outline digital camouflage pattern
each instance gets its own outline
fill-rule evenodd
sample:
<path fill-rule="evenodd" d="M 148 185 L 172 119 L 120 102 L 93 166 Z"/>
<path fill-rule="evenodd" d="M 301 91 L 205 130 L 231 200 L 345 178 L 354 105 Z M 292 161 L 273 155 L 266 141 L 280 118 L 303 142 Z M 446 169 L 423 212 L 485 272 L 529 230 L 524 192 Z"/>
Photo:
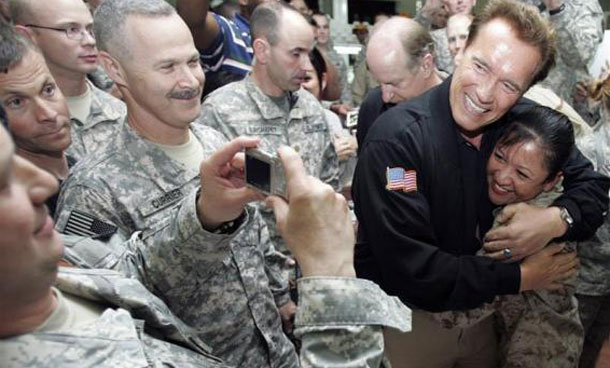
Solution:
<path fill-rule="evenodd" d="M 109 270 L 87 270 L 61 268 L 58 276 L 57 287 L 64 292 L 110 306 L 98 320 L 72 329 L 45 333 L 35 332 L 0 340 L 0 354 L 3 358 L 3 367 L 37 367 L 42 365 L 57 367 L 93 367 L 132 368 L 171 366 L 178 367 L 227 367 L 211 355 L 206 345 L 196 336 L 197 332 L 177 319 L 162 301 L 153 295 L 136 280 Z M 297 311 L 296 330 L 305 343 L 302 350 L 302 367 L 378 367 L 383 353 L 381 326 L 398 329 L 407 332 L 410 328 L 410 311 L 395 298 L 389 297 L 370 281 L 348 278 L 306 278 L 300 280 L 302 310 Z M 299 367 L 297 361 L 286 367 Z"/>
<path fill-rule="evenodd" d="M 71 118 L 71 127 L 72 143 L 65 153 L 79 161 L 92 153 L 101 153 L 103 149 L 118 133 L 118 129 L 125 118 L 126 114 L 126 107 L 123 102 L 98 88 L 88 81 L 87 83 L 91 90 L 92 96 L 90 112 L 86 122 L 82 122 L 75 118 Z"/>
<path fill-rule="evenodd" d="M 584 332 L 578 312 L 578 304 L 574 294 L 574 283 L 566 285 L 566 291 L 550 291 L 542 290 L 528 291 L 515 295 L 498 296 L 492 303 L 486 304 L 480 308 L 466 311 L 452 311 L 429 314 L 445 328 L 466 328 L 479 322 L 495 313 L 497 329 L 499 333 L 499 348 L 501 360 L 500 366 L 504 368 L 530 367 L 553 368 L 573 368 L 577 367 L 584 336 Z M 563 188 L 559 183 L 552 191 L 541 193 L 527 204 L 541 207 L 547 207 L 562 194 Z M 568 243 L 565 250 L 574 251 L 577 246 L 573 243 Z M 500 225 L 494 222 L 494 227 Z M 480 250 L 479 255 L 485 254 Z"/>
<path fill-rule="evenodd" d="M 112 267 L 128 274 L 135 272 L 147 287 L 164 300 L 175 314 L 190 325 L 201 329 L 200 337 L 211 345 L 215 353 L 233 366 L 275 367 L 297 359 L 292 345 L 283 332 L 277 308 L 288 300 L 288 286 L 278 269 L 283 265 L 283 259 L 270 243 L 266 226 L 254 209 L 248 209 L 245 221 L 232 238 L 202 231 L 196 211 L 196 197 L 200 182 L 198 171 L 187 169 L 169 158 L 162 150 L 138 136 L 128 124 L 123 124 L 117 136 L 100 154 L 90 157 L 73 168 L 73 172 L 63 185 L 58 204 L 56 227 L 65 233 L 74 211 L 79 211 L 117 228 L 121 238 L 131 240 L 123 244 L 110 242 L 110 248 L 118 261 L 104 260 L 103 267 Z M 190 129 L 204 149 L 204 159 L 226 143 L 226 139 L 219 133 L 201 124 L 191 124 Z M 90 263 L 100 268 L 99 260 Z M 140 230 L 137 236 L 131 235 Z"/>
<path fill-rule="evenodd" d="M 324 56 L 332 63 L 336 70 L 339 77 L 339 81 L 341 88 L 341 96 L 340 103 L 352 103 L 352 94 L 351 89 L 348 82 L 348 67 L 343 57 L 335 51 L 331 41 L 329 41 L 328 50 L 323 51 Z"/>
<path fill-rule="evenodd" d="M 95 72 L 87 74 L 87 78 L 98 88 L 105 92 L 109 93 L 114 85 L 114 81 L 112 80 L 101 66 L 98 66 Z"/>
<path fill-rule="evenodd" d="M 610 214 L 607 213 L 605 221 L 592 238 L 586 241 L 579 243 L 578 250 L 580 262 L 580 269 L 578 277 L 577 289 L 577 293 L 590 296 L 595 296 L 610 295 L 610 268 L 607 266 L 610 261 Z M 597 171 L 605 175 L 610 176 L 610 114 L 607 109 L 601 108 L 601 115 L 602 119 L 593 127 L 593 131 L 587 136 L 583 143 L 579 146 L 584 153 L 587 152 L 587 157 L 591 159 Z"/>
<path fill-rule="evenodd" d="M 250 76 L 245 79 L 223 87 L 210 94 L 203 103 L 200 121 L 222 133 L 229 139 L 241 136 L 254 136 L 262 138 L 258 147 L 270 153 L 276 153 L 278 148 L 283 145 L 291 146 L 301 155 L 307 173 L 332 186 L 338 191 L 341 189 L 339 164 L 323 109 L 313 95 L 302 89 L 292 93 L 296 101 L 290 111 L 283 110 L 257 87 Z M 275 224 L 275 218 L 271 209 L 262 205 L 258 206 L 267 224 L 274 245 L 283 253 L 289 253 L 283 241 Z"/>
<path fill-rule="evenodd" d="M 589 80 L 587 66 L 593 57 L 603 37 L 603 30 L 602 26 L 603 12 L 598 0 L 564 0 L 565 9 L 557 14 L 550 16 L 547 9 L 543 14 L 547 16 L 557 33 L 557 51 L 556 64 L 542 84 L 550 88 L 566 101 L 572 102 L 572 94 L 576 83 L 581 80 Z M 522 2 L 539 7 L 543 4 L 541 0 L 521 0 Z"/>
<path fill-rule="evenodd" d="M 446 28 L 442 28 L 429 32 L 434 41 L 435 47 L 435 53 L 436 65 L 438 69 L 444 71 L 451 74 L 454 70 L 454 66 L 453 59 L 449 50 L 448 44 L 448 40 Z"/>
<path fill-rule="evenodd" d="M 299 308 L 295 321 L 295 335 L 302 339 L 302 347 L 300 357 L 302 367 L 343 367 L 347 368 L 366 367 L 379 367 L 384 351 L 382 327 L 396 329 L 402 332 L 411 331 L 411 311 L 397 298 L 388 296 L 374 283 L 367 280 L 352 278 L 309 277 L 298 280 L 299 298 Z M 320 347 L 324 350 L 325 354 L 320 354 Z M 334 361 L 342 364 L 330 364 Z"/>

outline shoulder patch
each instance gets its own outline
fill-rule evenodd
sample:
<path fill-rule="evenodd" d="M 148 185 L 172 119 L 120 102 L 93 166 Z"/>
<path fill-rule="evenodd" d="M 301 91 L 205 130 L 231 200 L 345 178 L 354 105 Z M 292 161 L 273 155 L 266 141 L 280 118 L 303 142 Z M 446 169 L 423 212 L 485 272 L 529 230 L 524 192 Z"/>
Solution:
<path fill-rule="evenodd" d="M 100 237 L 109 236 L 117 232 L 117 228 L 115 225 L 103 221 L 82 211 L 72 210 L 63 230 L 63 234 L 91 237 Z"/>
<path fill-rule="evenodd" d="M 417 178 L 416 171 L 414 170 L 405 171 L 404 169 L 399 167 L 392 168 L 386 167 L 386 189 L 389 191 L 402 191 L 406 193 L 411 192 L 417 192 Z"/>

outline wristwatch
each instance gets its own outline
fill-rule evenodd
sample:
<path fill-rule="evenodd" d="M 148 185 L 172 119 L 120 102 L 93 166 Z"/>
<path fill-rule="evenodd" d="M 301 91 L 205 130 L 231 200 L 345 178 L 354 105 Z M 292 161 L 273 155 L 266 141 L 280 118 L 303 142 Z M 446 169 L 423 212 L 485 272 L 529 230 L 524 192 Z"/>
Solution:
<path fill-rule="evenodd" d="M 559 6 L 559 7 L 555 9 L 549 10 L 549 15 L 553 16 L 554 15 L 558 14 L 564 10 L 566 6 L 565 3 L 561 3 L 563 4 Z"/>
<path fill-rule="evenodd" d="M 561 219 L 565 221 L 568 225 L 568 228 L 571 228 L 573 226 L 574 222 L 574 220 L 567 209 L 568 208 L 563 207 L 559 207 L 560 209 L 560 215 Z"/>

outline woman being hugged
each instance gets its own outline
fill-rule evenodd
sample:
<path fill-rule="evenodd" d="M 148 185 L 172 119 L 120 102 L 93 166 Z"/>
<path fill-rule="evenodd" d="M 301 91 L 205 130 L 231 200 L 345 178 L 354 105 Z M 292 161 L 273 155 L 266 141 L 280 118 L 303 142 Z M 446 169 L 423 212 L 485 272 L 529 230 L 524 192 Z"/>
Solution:
<path fill-rule="evenodd" d="M 437 313 L 433 316 L 444 325 L 450 327 L 471 325 L 495 313 L 499 338 L 500 367 L 510 367 L 565 368 L 577 366 L 583 338 L 583 329 L 579 318 L 573 283 L 556 284 L 553 290 L 542 290 L 528 291 L 515 295 L 500 296 L 492 303 L 475 310 Z M 561 183 L 563 175 L 561 171 L 574 146 L 574 134 L 571 121 L 565 116 L 547 107 L 537 106 L 514 116 L 506 126 L 487 164 L 488 199 L 497 207 L 522 202 L 542 207 L 550 206 L 562 193 Z M 575 251 L 575 244 L 552 244 L 521 262 L 528 263 L 543 252 L 566 252 Z M 507 263 L 511 261 L 511 253 L 506 251 L 502 255 Z M 572 270 L 565 275 L 566 279 L 574 275 L 576 271 Z"/>

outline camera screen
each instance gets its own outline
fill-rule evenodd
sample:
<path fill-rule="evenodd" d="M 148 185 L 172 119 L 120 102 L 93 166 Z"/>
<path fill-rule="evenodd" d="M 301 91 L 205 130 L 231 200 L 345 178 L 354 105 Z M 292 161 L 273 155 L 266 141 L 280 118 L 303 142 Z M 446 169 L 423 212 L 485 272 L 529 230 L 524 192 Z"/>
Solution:
<path fill-rule="evenodd" d="M 270 193 L 271 189 L 271 165 L 268 163 L 246 154 L 246 182 L 263 191 Z"/>

